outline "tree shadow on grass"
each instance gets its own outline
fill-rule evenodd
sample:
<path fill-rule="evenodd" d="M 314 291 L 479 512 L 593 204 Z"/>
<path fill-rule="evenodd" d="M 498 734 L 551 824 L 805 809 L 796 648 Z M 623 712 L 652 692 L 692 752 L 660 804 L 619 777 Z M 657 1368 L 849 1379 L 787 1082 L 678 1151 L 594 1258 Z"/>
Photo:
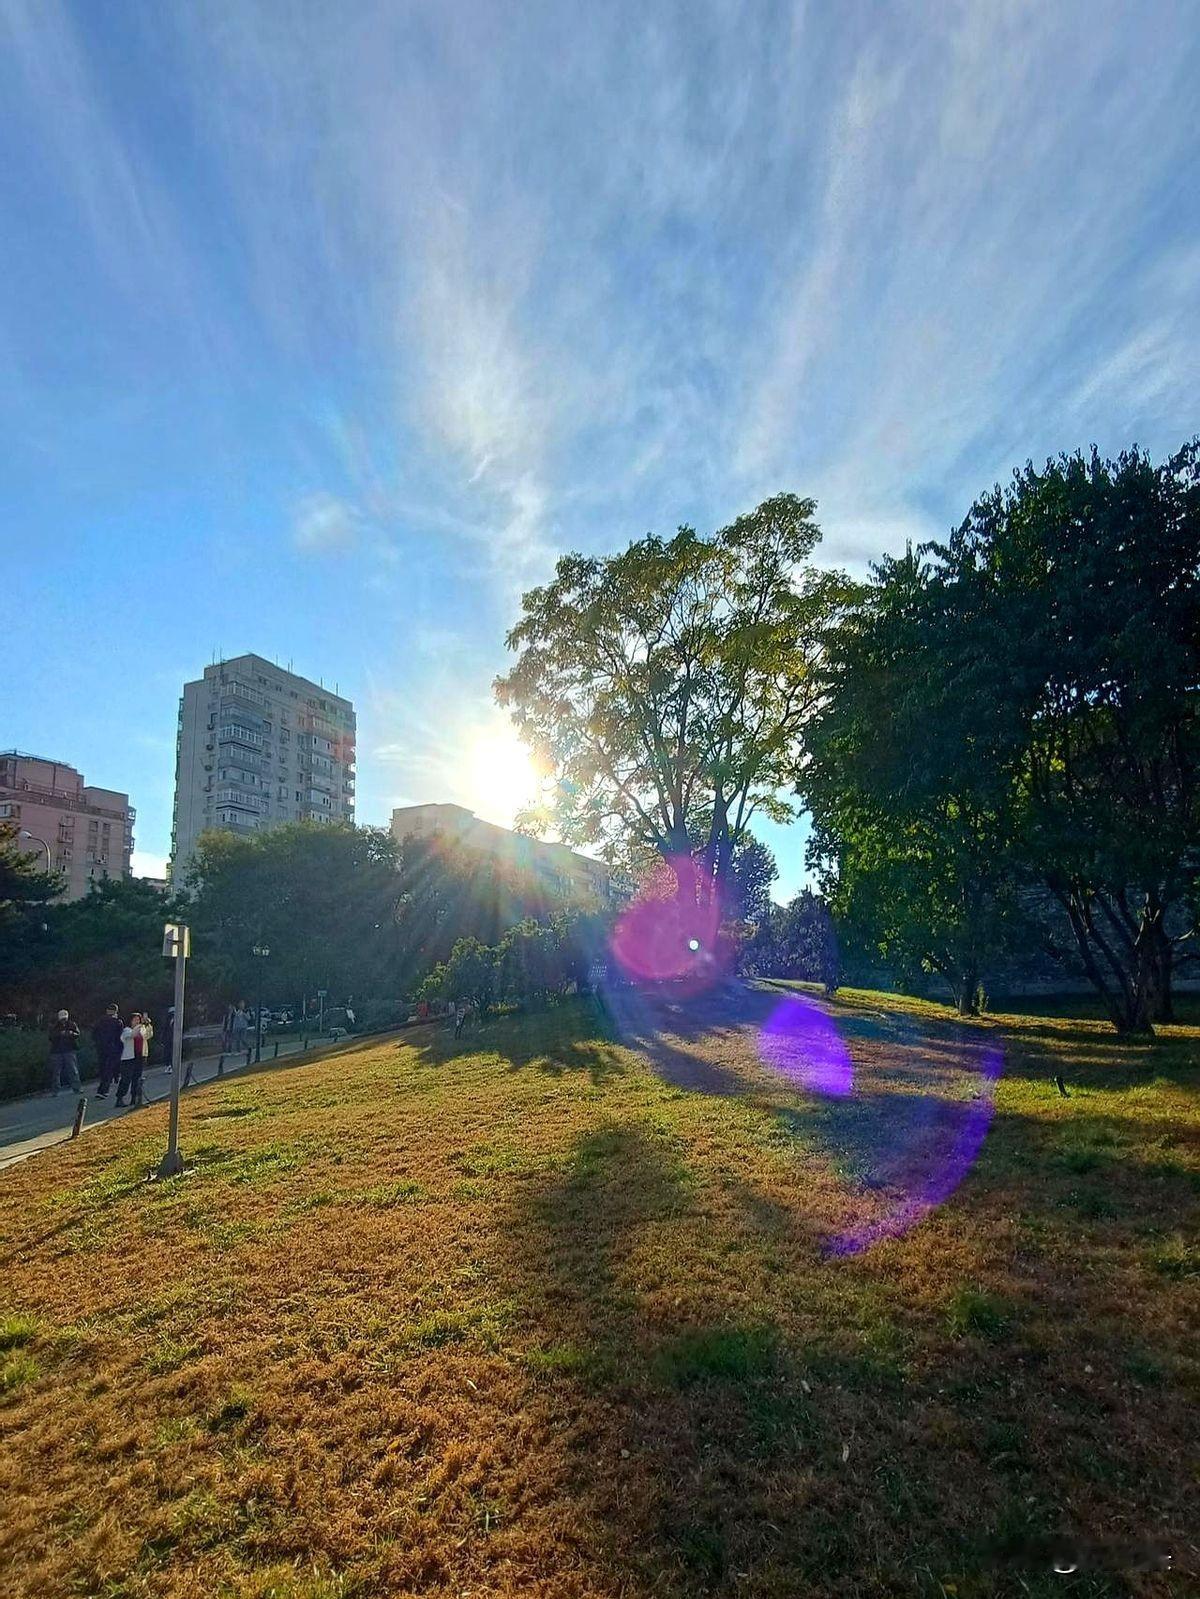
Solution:
<path fill-rule="evenodd" d="M 505 1286 L 523 1304 L 538 1341 L 523 1356 L 533 1385 L 547 1390 L 565 1442 L 552 1464 L 556 1497 L 576 1506 L 571 1518 L 617 1590 L 678 1596 L 697 1594 L 945 1593 L 939 1582 L 970 1580 L 970 1593 L 1000 1597 L 1018 1572 L 1025 1594 L 1050 1594 L 1061 1579 L 1019 1550 L 1046 1548 L 1063 1500 L 1062 1457 L 1024 1447 L 1026 1393 L 1012 1385 L 1014 1371 L 1061 1402 L 1063 1376 L 1027 1362 L 1021 1346 L 1002 1356 L 986 1342 L 1015 1336 L 987 1298 L 963 1300 L 964 1340 L 932 1369 L 907 1363 L 905 1333 L 886 1316 L 880 1279 L 859 1261 L 826 1259 L 821 1208 L 789 1207 L 743 1174 L 720 1180 L 689 1168 L 681 1145 L 657 1123 L 625 1119 L 578 1137 L 568 1166 L 516 1196 L 500 1228 Z M 1081 1391 L 1073 1427 L 1082 1456 L 1113 1424 Z M 1120 1592 L 1100 1575 L 1079 1578 L 1075 1591 L 1091 1595 Z M 1115 1489 L 1143 1501 L 1130 1461 Z M 1001 1567 L 1001 1550 L 1018 1550 L 1013 1566 Z M 787 1269 L 764 1276 L 776 1256 Z"/>
<path fill-rule="evenodd" d="M 471 1024 L 457 1040 L 449 1028 L 432 1029 L 421 1039 L 406 1038 L 400 1047 L 412 1050 L 421 1066 L 434 1067 L 480 1055 L 497 1057 L 513 1072 L 533 1070 L 553 1078 L 584 1072 L 596 1086 L 625 1072 L 626 1066 L 611 1047 L 615 1041 L 606 1016 L 589 997 L 573 998 L 546 1011 L 491 1016 Z"/>
<path fill-rule="evenodd" d="M 716 1301 L 681 1314 L 669 1295 L 672 1252 L 686 1244 L 702 1270 L 706 1252 L 717 1258 L 730 1239 L 706 1218 L 694 1175 L 661 1129 L 629 1123 L 606 1126 L 577 1140 L 569 1166 L 534 1193 L 520 1198 L 504 1224 L 508 1270 L 545 1339 L 525 1357 L 535 1380 L 572 1390 L 589 1418 L 586 1447 L 563 1457 L 561 1488 L 579 1504 L 586 1536 L 597 1541 L 614 1576 L 652 1591 L 678 1595 L 722 1589 L 775 1542 L 779 1534 L 757 1493 L 745 1494 L 740 1463 L 749 1449 L 780 1470 L 794 1439 L 821 1431 L 801 1388 L 783 1375 L 791 1367 L 778 1329 L 762 1306 Z M 749 1232 L 760 1226 L 760 1214 L 747 1202 L 744 1212 Z"/>

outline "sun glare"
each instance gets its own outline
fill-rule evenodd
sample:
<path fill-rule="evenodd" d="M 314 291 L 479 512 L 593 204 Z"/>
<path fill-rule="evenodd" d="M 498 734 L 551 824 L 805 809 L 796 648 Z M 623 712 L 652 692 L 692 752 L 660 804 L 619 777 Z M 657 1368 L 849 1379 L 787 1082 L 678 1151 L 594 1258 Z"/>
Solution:
<path fill-rule="evenodd" d="M 501 727 L 480 732 L 471 742 L 469 759 L 470 807 L 483 819 L 510 826 L 517 812 L 536 798 L 537 780 L 530 754 L 511 728 Z"/>

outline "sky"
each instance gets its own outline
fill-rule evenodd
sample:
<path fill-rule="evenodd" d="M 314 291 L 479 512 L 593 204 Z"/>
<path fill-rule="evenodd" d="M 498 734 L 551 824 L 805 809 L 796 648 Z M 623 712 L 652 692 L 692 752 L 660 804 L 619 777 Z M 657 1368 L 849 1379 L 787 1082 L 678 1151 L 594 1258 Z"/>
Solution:
<path fill-rule="evenodd" d="M 256 651 L 339 688 L 359 713 L 358 820 L 386 824 L 393 804 L 454 799 L 503 824 L 514 806 L 512 739 L 491 695 L 523 590 L 547 577 L 562 551 L 606 552 L 685 522 L 707 532 L 783 489 L 817 498 L 822 561 L 862 571 L 880 553 L 949 531 L 977 495 L 1024 461 L 1094 443 L 1109 454 L 1135 441 L 1161 456 L 1200 428 L 1200 0 L 1008 0 L 623 3 L 307 0 L 0 0 L 0 743 L 71 762 L 93 783 L 129 791 L 138 812 L 136 870 L 160 870 L 169 846 L 175 716 L 181 685 L 217 656 Z M 763 829 L 780 862 L 779 898 L 802 882 L 804 829 Z"/>

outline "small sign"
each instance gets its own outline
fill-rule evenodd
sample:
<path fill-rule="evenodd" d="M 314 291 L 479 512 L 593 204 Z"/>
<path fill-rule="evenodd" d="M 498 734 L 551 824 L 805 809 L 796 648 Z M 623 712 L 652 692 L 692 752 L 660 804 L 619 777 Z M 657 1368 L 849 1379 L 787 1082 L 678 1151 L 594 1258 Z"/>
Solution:
<path fill-rule="evenodd" d="M 190 956 L 190 928 L 185 924 L 166 924 L 164 930 L 163 947 L 162 952 L 164 957 L 177 958 L 181 953 L 185 959 Z"/>

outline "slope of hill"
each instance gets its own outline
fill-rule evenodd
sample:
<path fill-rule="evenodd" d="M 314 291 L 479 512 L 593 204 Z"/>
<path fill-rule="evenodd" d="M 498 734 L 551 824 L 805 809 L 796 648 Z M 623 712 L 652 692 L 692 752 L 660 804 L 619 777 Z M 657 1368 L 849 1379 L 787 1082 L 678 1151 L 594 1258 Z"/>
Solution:
<path fill-rule="evenodd" d="M 0 1179 L 4 1318 L 0 1323 L 0 1587 L 7 1596 L 359 1599 L 387 1595 L 955 1595 L 1060 1594 L 1054 1559 L 1082 1566 L 1074 1593 L 1182 1594 L 1200 1509 L 1191 1454 L 1197 1396 L 1198 1029 L 1177 1027 L 1155 1048 L 1124 1046 L 1095 1023 L 1015 1017 L 958 1025 L 930 1006 L 854 994 L 825 1012 L 809 999 L 766 988 L 684 1002 L 626 997 L 613 1015 L 580 1000 L 546 1016 L 491 1022 L 456 1045 L 444 1035 L 367 1047 L 327 1061 L 208 1087 L 185 1098 L 182 1128 L 191 1174 L 163 1185 L 144 1181 L 163 1145 L 165 1112 L 156 1108 L 15 1168 Z M 1159 1542 L 1174 1546 L 1175 1578 L 1155 1564 Z M 1069 1099 L 1050 1079 L 1065 1061 Z"/>

